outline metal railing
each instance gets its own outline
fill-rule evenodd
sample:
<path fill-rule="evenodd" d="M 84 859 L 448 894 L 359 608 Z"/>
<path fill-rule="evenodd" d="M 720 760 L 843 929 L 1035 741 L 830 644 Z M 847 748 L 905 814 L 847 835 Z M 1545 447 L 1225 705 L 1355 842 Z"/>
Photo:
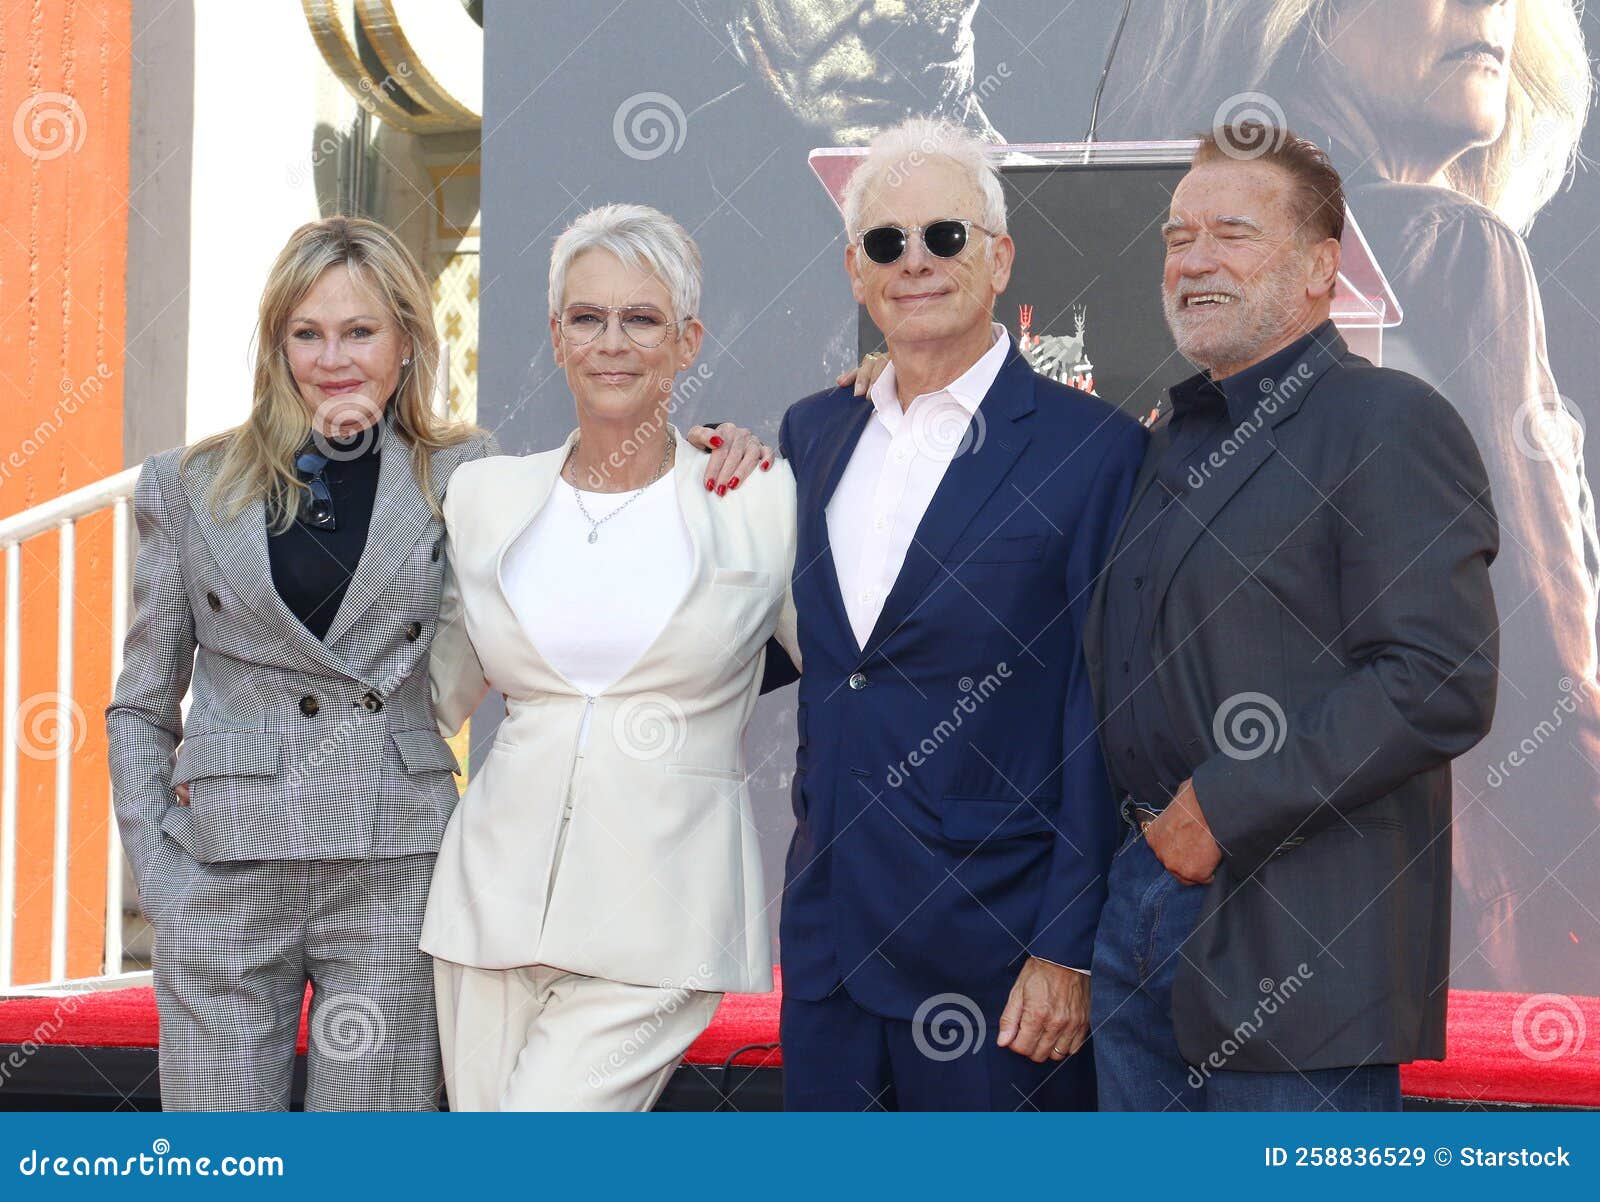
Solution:
<path fill-rule="evenodd" d="M 17 835 L 19 795 L 21 605 L 22 543 L 54 528 L 59 538 L 57 653 L 57 678 L 55 695 L 54 804 L 49 980 L 26 985 L 45 986 L 67 983 L 69 854 L 71 827 L 74 685 L 74 636 L 77 522 L 108 508 L 112 509 L 111 638 L 111 678 L 113 686 L 122 665 L 123 638 L 128 624 L 130 502 L 140 468 L 136 466 L 0 521 L 0 545 L 5 562 L 3 698 L 0 702 L 3 745 L 0 749 L 0 990 L 15 988 L 15 966 Z M 123 856 L 117 825 L 108 800 L 103 973 L 108 977 L 121 976 L 123 954 Z"/>

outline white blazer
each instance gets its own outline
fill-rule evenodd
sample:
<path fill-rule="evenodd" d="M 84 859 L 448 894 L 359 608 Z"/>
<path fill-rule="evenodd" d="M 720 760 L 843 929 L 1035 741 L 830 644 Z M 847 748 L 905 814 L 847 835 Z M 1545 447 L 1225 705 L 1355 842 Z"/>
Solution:
<path fill-rule="evenodd" d="M 449 545 L 440 620 L 431 651 L 430 674 L 439 731 L 455 733 L 492 686 L 506 695 L 507 715 L 448 824 L 437 861 L 420 942 L 422 950 L 444 960 L 490 970 L 539 964 L 620 982 L 713 991 L 769 991 L 772 961 L 761 854 L 749 801 L 741 736 L 757 702 L 767 640 L 774 634 L 798 663 L 790 584 L 796 545 L 794 477 L 781 459 L 722 499 L 704 489 L 705 458 L 681 442 L 673 472 L 679 504 L 695 551 L 691 584 L 677 611 L 642 658 L 602 695 L 587 697 L 541 657 L 508 604 L 500 568 L 509 547 L 539 512 L 554 488 L 576 430 L 560 449 L 534 455 L 488 457 L 456 468 L 443 503 Z M 556 852 L 568 792 L 573 803 L 558 863 Z M 586 710 L 592 711 L 581 759 L 576 744 Z"/>

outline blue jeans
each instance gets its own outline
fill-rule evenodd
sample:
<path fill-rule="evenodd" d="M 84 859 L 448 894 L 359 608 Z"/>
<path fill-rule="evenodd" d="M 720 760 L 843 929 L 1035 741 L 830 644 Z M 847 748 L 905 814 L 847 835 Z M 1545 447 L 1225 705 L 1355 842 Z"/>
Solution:
<path fill-rule="evenodd" d="M 1275 1072 L 1220 1070 L 1198 1073 L 1182 1058 L 1173 1032 L 1172 984 L 1182 945 L 1196 924 L 1207 887 L 1182 885 L 1166 871 L 1138 830 L 1131 830 L 1113 861 L 1108 881 L 1109 895 L 1099 923 L 1092 968 L 1091 1019 L 1101 1111 L 1393 1111 L 1401 1109 L 1398 1066 L 1392 1064 Z"/>

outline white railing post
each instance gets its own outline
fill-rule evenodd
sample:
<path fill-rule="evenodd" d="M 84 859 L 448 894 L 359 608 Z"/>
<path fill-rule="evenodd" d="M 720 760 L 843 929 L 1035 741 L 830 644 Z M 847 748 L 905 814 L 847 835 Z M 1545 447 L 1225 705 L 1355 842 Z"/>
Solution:
<path fill-rule="evenodd" d="M 50 974 L 53 983 L 67 979 L 71 774 L 76 726 L 73 716 L 75 585 L 75 519 L 68 517 L 59 523 L 58 610 L 54 840 L 52 860 L 52 912 Z"/>
<path fill-rule="evenodd" d="M 113 691 L 122 667 L 124 638 L 128 623 L 128 600 L 129 500 L 120 496 L 113 504 L 113 539 L 111 597 L 111 647 L 110 680 Z M 103 972 L 109 976 L 122 972 L 124 950 L 123 897 L 123 854 L 118 825 L 108 790 L 106 815 L 108 827 L 105 905 L 105 942 Z"/>
<path fill-rule="evenodd" d="M 21 555 L 18 541 L 5 545 L 6 577 L 4 612 L 4 665 L 2 713 L 3 745 L 0 749 L 0 838 L 0 989 L 11 986 L 14 979 L 14 952 L 17 838 L 20 647 L 19 628 Z"/>
<path fill-rule="evenodd" d="M 84 516 L 113 508 L 112 650 L 111 659 L 113 687 L 122 662 L 122 641 L 128 622 L 129 595 L 130 501 L 141 468 L 136 466 L 0 521 L 0 542 L 5 562 L 3 683 L 0 690 L 0 864 L 0 991 L 17 989 L 16 958 L 17 829 L 20 791 L 18 765 L 22 734 L 27 734 L 33 747 L 42 709 L 29 706 L 29 731 L 23 732 L 20 688 L 22 543 L 35 536 L 56 529 L 59 545 L 55 765 L 55 781 L 49 983 L 66 983 L 70 903 L 72 759 L 84 732 L 78 730 L 74 716 L 81 711 L 74 694 L 76 523 Z M 108 807 L 104 957 L 102 982 L 121 980 L 124 857 L 113 812 Z M 29 756 L 46 753 L 42 745 Z"/>

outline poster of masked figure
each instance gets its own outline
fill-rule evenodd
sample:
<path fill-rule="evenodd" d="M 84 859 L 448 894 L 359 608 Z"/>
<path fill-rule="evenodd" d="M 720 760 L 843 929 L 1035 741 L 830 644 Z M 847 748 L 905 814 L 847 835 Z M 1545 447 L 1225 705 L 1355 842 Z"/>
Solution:
<path fill-rule="evenodd" d="M 683 221 L 705 254 L 705 347 L 698 367 L 679 384 L 678 426 L 712 417 L 738 420 L 774 442 L 784 408 L 856 362 L 861 332 L 842 262 L 846 243 L 836 207 L 806 162 L 815 147 L 860 145 L 909 114 L 945 116 L 997 144 L 1082 141 L 1104 70 L 1100 139 L 1170 140 L 1250 117 L 1285 124 L 1326 147 L 1346 179 L 1349 204 L 1404 313 L 1384 339 L 1384 364 L 1418 374 L 1452 401 L 1467 422 L 1489 470 L 1502 535 L 1492 577 L 1501 625 L 1499 699 L 1491 735 L 1455 764 L 1453 987 L 1600 994 L 1600 553 L 1584 429 L 1599 406 L 1600 181 L 1577 166 L 1600 147 L 1589 113 L 1593 83 L 1587 50 L 1600 40 L 1600 16 L 1571 0 L 1388 0 L 1215 0 L 1184 4 L 1131 0 L 1107 68 L 1124 5 L 1025 0 L 626 0 L 599 12 L 497 4 L 487 8 L 481 417 L 513 452 L 549 448 L 570 429 L 570 409 L 540 313 L 550 242 L 576 215 L 607 200 L 652 203 Z M 1077 277 L 1069 263 L 1002 298 L 998 314 L 1041 370 L 1126 406 L 1129 378 L 1159 391 L 1194 370 L 1177 355 L 1143 365 L 1104 350 L 1134 289 L 1158 312 L 1159 278 L 1133 253 L 1117 278 Z M 747 750 L 769 888 L 776 899 L 787 835 L 796 703 L 789 689 L 762 699 Z M 1150 200 L 1148 259 L 1156 261 L 1164 201 Z M 487 708 L 473 738 L 487 745 L 495 715 Z M 1072 242 L 1095 240 L 1095 229 L 1063 229 Z"/>

